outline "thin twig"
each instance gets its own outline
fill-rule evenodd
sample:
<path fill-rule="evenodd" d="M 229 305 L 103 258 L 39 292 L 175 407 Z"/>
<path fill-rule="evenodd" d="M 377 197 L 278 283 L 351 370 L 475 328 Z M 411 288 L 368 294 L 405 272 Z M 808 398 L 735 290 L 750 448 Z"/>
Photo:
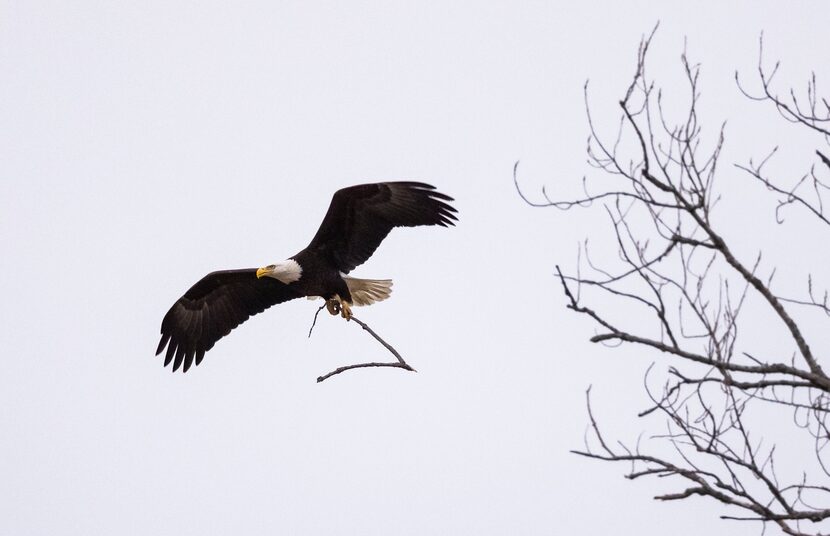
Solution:
<path fill-rule="evenodd" d="M 308 334 L 308 338 L 310 338 L 313 330 L 316 325 L 317 319 L 319 314 L 322 309 L 326 307 L 326 303 L 324 302 L 317 310 L 314 316 L 313 322 L 309 330 Z"/>

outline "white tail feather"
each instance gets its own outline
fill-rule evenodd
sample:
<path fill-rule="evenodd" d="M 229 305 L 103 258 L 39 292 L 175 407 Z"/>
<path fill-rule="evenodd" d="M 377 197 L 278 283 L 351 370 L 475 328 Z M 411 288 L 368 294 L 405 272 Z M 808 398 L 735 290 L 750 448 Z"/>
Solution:
<path fill-rule="evenodd" d="M 387 299 L 391 295 L 392 289 L 393 281 L 388 279 L 384 280 L 361 279 L 348 276 L 343 276 L 352 297 L 352 301 L 353 305 L 360 306 L 369 305 Z"/>

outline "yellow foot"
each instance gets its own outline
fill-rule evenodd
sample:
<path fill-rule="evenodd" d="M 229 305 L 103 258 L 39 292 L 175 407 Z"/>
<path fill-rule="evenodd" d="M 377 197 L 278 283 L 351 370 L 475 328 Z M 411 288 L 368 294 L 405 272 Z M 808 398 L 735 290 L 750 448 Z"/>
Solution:
<path fill-rule="evenodd" d="M 345 301 L 340 301 L 341 316 L 347 320 L 350 320 L 352 316 L 351 307 L 349 303 Z"/>

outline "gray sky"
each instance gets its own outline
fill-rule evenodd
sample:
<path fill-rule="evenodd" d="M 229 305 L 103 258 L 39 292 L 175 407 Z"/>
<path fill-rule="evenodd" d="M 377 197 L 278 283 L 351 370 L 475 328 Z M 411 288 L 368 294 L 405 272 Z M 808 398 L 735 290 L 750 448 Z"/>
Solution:
<path fill-rule="evenodd" d="M 645 403 L 640 377 L 652 357 L 589 345 L 594 326 L 568 313 L 553 274 L 554 262 L 572 266 L 578 240 L 606 224 L 601 214 L 568 215 L 526 208 L 512 190 L 511 167 L 519 158 L 525 189 L 573 193 L 584 173 L 587 130 L 581 92 L 587 77 L 598 112 L 613 111 L 632 74 L 638 37 L 660 19 L 651 72 L 677 85 L 684 35 L 692 57 L 704 64 L 702 87 L 709 126 L 730 118 L 727 161 L 744 161 L 779 142 L 760 135 L 759 126 L 780 125 L 771 111 L 739 97 L 731 77 L 736 67 L 750 75 L 756 64 L 758 34 L 764 29 L 770 56 L 782 58 L 792 85 L 826 63 L 826 50 L 816 45 L 830 15 L 827 2 L 800 3 L 797 12 L 779 2 L 574 2 L 363 3 L 47 2 L 0 2 L 0 345 L 0 533 L 17 535 L 78 534 L 606 534 L 757 534 L 758 526 L 721 523 L 717 506 L 702 500 L 660 506 L 651 500 L 663 484 L 623 480 L 624 467 L 601 465 L 567 453 L 583 444 L 585 387 L 593 382 L 596 404 L 610 430 L 634 439 L 642 426 L 634 417 Z M 378 344 L 340 319 L 321 317 L 312 340 L 305 338 L 316 305 L 297 300 L 256 316 L 220 342 L 188 375 L 171 374 L 153 354 L 163 313 L 194 282 L 211 270 L 260 266 L 295 254 L 313 237 L 334 190 L 360 181 L 421 179 L 456 197 L 461 221 L 456 229 L 396 229 L 356 275 L 396 280 L 391 301 L 354 312 L 404 353 L 418 375 L 389 369 L 353 371 L 317 386 L 315 377 L 345 363 L 387 358 Z"/>

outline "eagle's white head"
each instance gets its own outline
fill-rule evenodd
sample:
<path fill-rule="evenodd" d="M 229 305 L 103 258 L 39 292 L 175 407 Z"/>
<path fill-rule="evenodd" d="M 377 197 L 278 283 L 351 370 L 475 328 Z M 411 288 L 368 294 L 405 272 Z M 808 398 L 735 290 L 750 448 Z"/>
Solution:
<path fill-rule="evenodd" d="M 276 279 L 285 284 L 289 284 L 298 281 L 301 277 L 303 269 L 293 258 L 287 260 L 278 262 L 258 269 L 256 274 L 257 278 L 268 277 Z"/>

